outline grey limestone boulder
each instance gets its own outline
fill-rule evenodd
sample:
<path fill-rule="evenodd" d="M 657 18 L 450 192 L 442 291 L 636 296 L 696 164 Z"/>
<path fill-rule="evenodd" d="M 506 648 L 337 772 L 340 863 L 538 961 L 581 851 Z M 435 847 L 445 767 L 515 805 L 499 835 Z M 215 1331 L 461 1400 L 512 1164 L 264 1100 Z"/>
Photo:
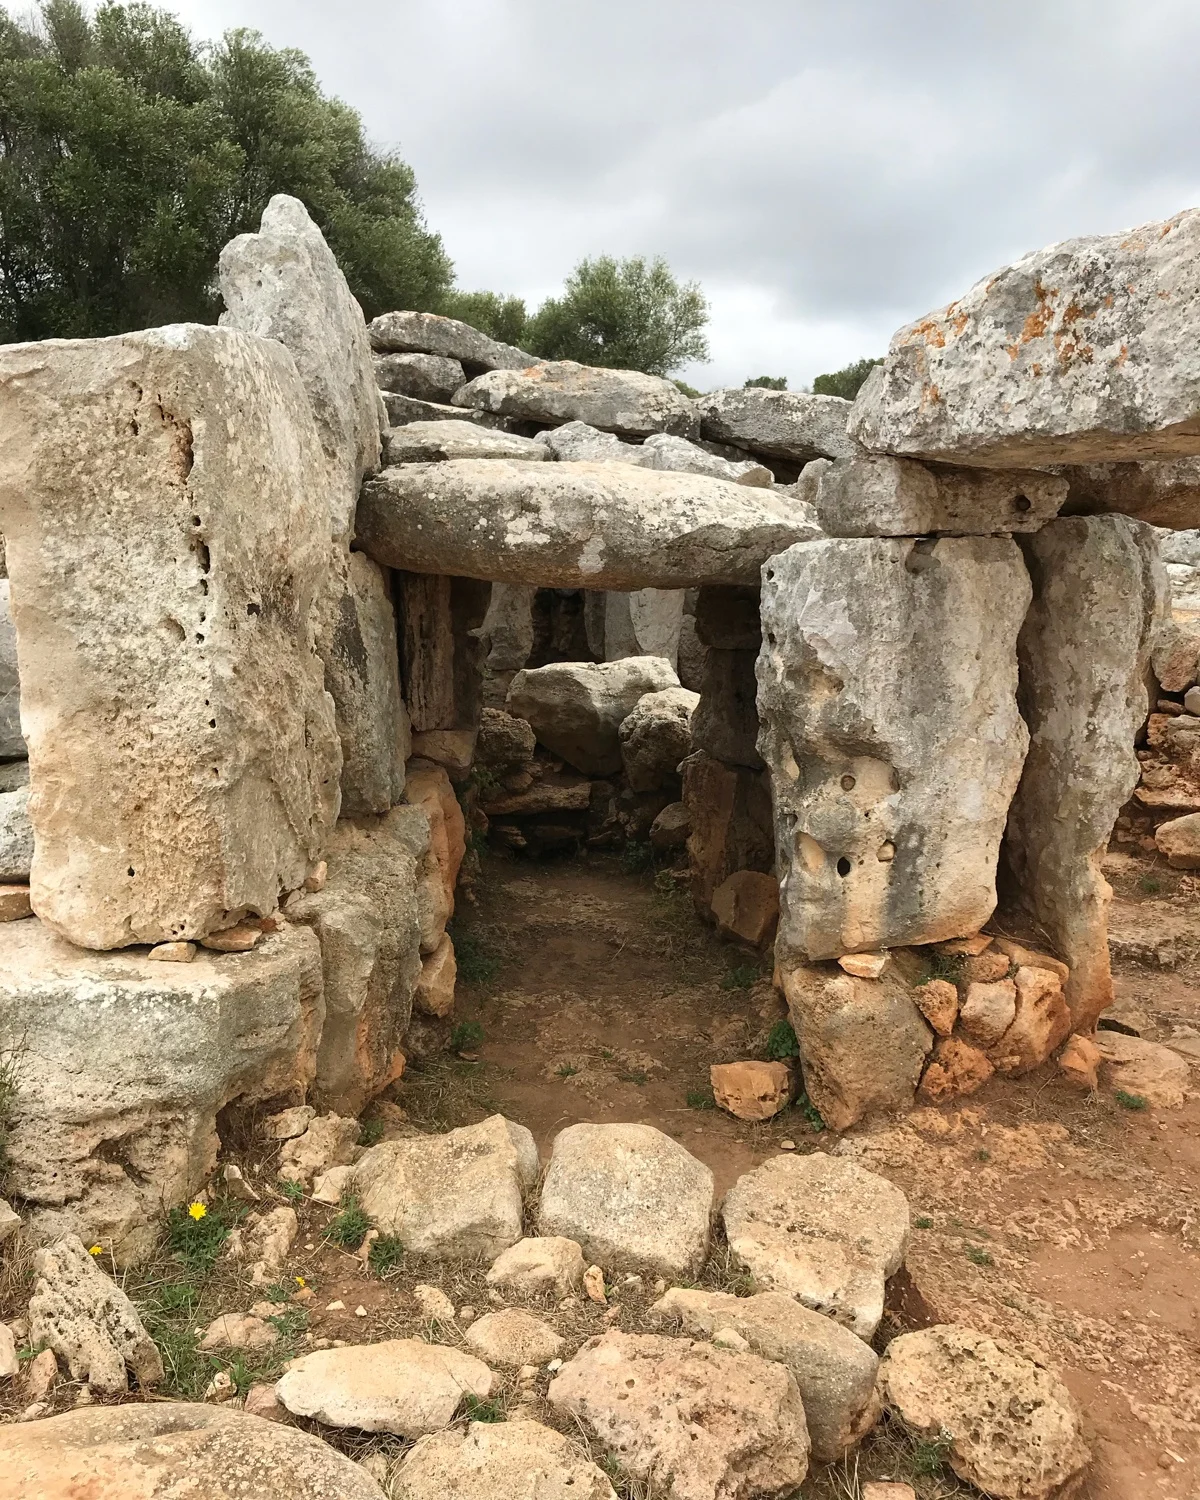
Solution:
<path fill-rule="evenodd" d="M 436 355 L 416 353 L 392 353 L 375 356 L 373 363 L 377 385 L 380 391 L 410 396 L 426 401 L 448 403 L 455 391 L 467 381 L 462 365 L 456 360 Z"/>
<path fill-rule="evenodd" d="M 841 398 L 759 388 L 717 390 L 694 402 L 704 437 L 759 453 L 803 463 L 822 457 L 831 459 L 853 457 L 862 450 L 847 434 L 846 428 L 852 405 Z"/>
<path fill-rule="evenodd" d="M 465 365 L 487 370 L 506 369 L 522 369 L 540 362 L 534 356 L 496 340 L 458 320 L 434 314 L 411 311 L 395 311 L 378 316 L 369 326 L 370 346 L 378 353 L 422 353 L 456 360 Z"/>
<path fill-rule="evenodd" d="M 422 1437 L 404 1458 L 393 1480 L 393 1500 L 510 1500 L 521 1493 L 542 1500 L 617 1500 L 608 1478 L 570 1439 L 536 1421 L 518 1419 L 497 1423 L 473 1422 L 466 1428 Z"/>
<path fill-rule="evenodd" d="M 772 471 L 754 460 L 730 460 L 710 452 L 685 438 L 660 432 L 646 438 L 641 449 L 641 466 L 654 469 L 702 474 L 740 484 L 769 488 L 775 483 Z"/>
<path fill-rule="evenodd" d="M 653 1269 L 660 1274 L 678 1277 L 696 1275 L 709 1254 L 714 1188 L 712 1172 L 675 1141 L 652 1126 L 637 1124 L 576 1124 L 557 1134 L 542 1190 L 539 1212 L 539 1233 L 571 1238 L 580 1244 L 586 1257 L 608 1269 Z"/>
<path fill-rule="evenodd" d="M 472 380 L 454 395 L 453 405 L 476 408 L 517 419 L 555 425 L 577 420 L 625 437 L 643 437 L 660 431 L 690 436 L 698 427 L 690 402 L 670 380 L 629 370 L 615 370 L 583 365 L 572 361 L 543 362 L 523 369 L 493 370 Z"/>
<path fill-rule="evenodd" d="M 678 776 L 678 766 L 691 751 L 690 723 L 700 696 L 680 686 L 644 694 L 621 724 L 618 733 L 622 761 L 630 787 L 639 792 L 656 790 Z"/>
<path fill-rule="evenodd" d="M 441 421 L 450 420 L 499 431 L 516 431 L 523 425 L 488 413 L 422 399 L 398 393 L 383 391 L 381 395 L 388 424 L 391 429 L 419 421 Z"/>
<path fill-rule="evenodd" d="M 0 761 L 24 758 L 27 752 L 21 729 L 20 716 L 20 684 L 17 657 L 17 638 L 12 616 L 9 578 L 0 579 Z"/>
<path fill-rule="evenodd" d="M 784 963 L 936 941 L 976 933 L 995 909 L 998 851 L 1029 739 L 1017 707 L 1017 637 L 1032 593 L 1018 545 L 1008 538 L 946 538 L 939 540 L 829 539 L 800 544 L 768 562 L 763 573 L 763 645 L 758 664 L 759 749 L 771 772 L 781 879 L 780 959 Z"/>
<path fill-rule="evenodd" d="M 487 428 L 462 420 L 412 421 L 400 427 L 390 429 L 385 439 L 385 456 L 387 464 L 427 463 L 466 458 L 493 458 L 541 462 L 550 458 L 546 446 L 535 440 Z"/>
<path fill-rule="evenodd" d="M 388 469 L 364 485 L 357 515 L 358 545 L 384 565 L 426 573 L 471 577 L 507 583 L 595 590 L 677 589 L 703 583 L 747 583 L 755 581 L 764 560 L 812 532 L 787 501 L 770 492 L 699 475 L 644 470 L 625 464 L 459 459 L 437 464 L 406 464 Z"/>
<path fill-rule="evenodd" d="M 1057 514 L 1068 496 L 1068 481 L 1063 477 L 1026 470 L 980 470 L 946 465 L 928 466 L 909 460 L 873 454 L 832 463 L 820 476 L 816 494 L 816 509 L 821 529 L 829 536 L 902 536 L 930 534 L 979 535 L 1035 531 Z"/>
<path fill-rule="evenodd" d="M 629 657 L 613 663 L 553 663 L 544 667 L 523 670 L 514 677 L 508 693 L 507 708 L 511 715 L 528 721 L 541 744 L 575 768 L 589 775 L 610 775 L 622 767 L 619 727 L 645 694 L 679 687 L 678 679 L 666 659 L 651 657 Z"/>
<path fill-rule="evenodd" d="M 603 431 L 581 420 L 574 420 L 543 430 L 536 439 L 555 460 L 566 462 L 622 462 L 640 466 L 642 459 L 642 448 L 637 444 L 623 441 L 612 432 Z"/>
<path fill-rule="evenodd" d="M 29 878 L 34 849 L 33 832 L 28 813 L 29 788 L 26 786 L 13 791 L 0 793 L 0 882 L 26 882 Z"/>
<path fill-rule="evenodd" d="M 883 364 L 872 373 L 855 402 L 850 432 L 868 448 L 901 455 L 996 467 L 1166 459 L 1200 453 L 1200 350 L 1195 319 L 1200 300 L 1200 210 L 1191 210 L 1123 233 L 1065 241 L 1029 254 L 980 281 L 959 299 L 898 331 Z"/>

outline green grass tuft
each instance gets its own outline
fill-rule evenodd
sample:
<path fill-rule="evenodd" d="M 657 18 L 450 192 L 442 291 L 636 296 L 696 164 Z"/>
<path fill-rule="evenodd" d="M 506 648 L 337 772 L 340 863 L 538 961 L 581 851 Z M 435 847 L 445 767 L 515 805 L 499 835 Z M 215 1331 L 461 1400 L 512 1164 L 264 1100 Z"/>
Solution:
<path fill-rule="evenodd" d="M 459 929 L 452 924 L 450 929 L 454 947 L 458 978 L 468 983 L 486 985 L 494 981 L 500 971 L 501 965 L 499 958 L 490 951 L 478 935 Z"/>
<path fill-rule="evenodd" d="M 395 1235 L 381 1235 L 371 1243 L 368 1255 L 368 1268 L 375 1276 L 382 1278 L 390 1271 L 399 1267 L 403 1262 L 405 1255 L 405 1249 L 399 1237 Z"/>
<path fill-rule="evenodd" d="M 913 1221 L 913 1226 L 918 1229 L 926 1230 L 934 1227 L 934 1222 L 932 1218 L 924 1215 L 919 1215 Z"/>
<path fill-rule="evenodd" d="M 827 1129 L 826 1124 L 816 1106 L 809 1097 L 806 1091 L 802 1091 L 796 1100 L 796 1107 L 800 1110 L 809 1126 L 814 1132 L 819 1133 Z"/>
<path fill-rule="evenodd" d="M 631 874 L 642 873 L 654 867 L 655 861 L 655 850 L 650 843 L 631 842 L 626 844 L 621 853 L 620 862 L 624 872 Z"/>
<path fill-rule="evenodd" d="M 481 1400 L 470 1393 L 463 1398 L 462 1408 L 463 1414 L 469 1421 L 487 1423 L 499 1423 L 506 1421 L 506 1414 L 503 1405 L 497 1400 Z"/>
<path fill-rule="evenodd" d="M 237 1205 L 226 1199 L 207 1207 L 203 1216 L 193 1219 L 187 1206 L 177 1206 L 169 1211 L 167 1219 L 167 1247 L 172 1256 L 194 1272 L 203 1275 L 209 1272 L 223 1249 L 232 1229 L 248 1210 L 246 1205 Z"/>
<path fill-rule="evenodd" d="M 701 1111 L 712 1110 L 716 1109 L 716 1103 L 711 1091 L 700 1089 L 689 1089 L 686 1094 L 686 1104 L 688 1108 Z"/>
<path fill-rule="evenodd" d="M 720 987 L 725 990 L 733 990 L 738 989 L 745 990 L 751 988 L 760 976 L 759 967 L 752 965 L 738 965 L 729 970 L 720 981 Z"/>
<path fill-rule="evenodd" d="M 358 1145 L 364 1147 L 372 1146 L 380 1141 L 384 1133 L 385 1127 L 382 1119 L 375 1117 L 361 1122 L 358 1140 Z"/>
<path fill-rule="evenodd" d="M 463 1021 L 456 1024 L 451 1031 L 450 1043 L 452 1051 L 459 1052 L 471 1050 L 485 1040 L 485 1033 L 483 1028 L 477 1021 Z"/>
<path fill-rule="evenodd" d="M 1144 1096 L 1118 1088 L 1114 1090 L 1114 1097 L 1117 1103 L 1124 1109 L 1137 1112 L 1146 1110 L 1149 1106 L 1149 1100 Z"/>
<path fill-rule="evenodd" d="M 372 1225 L 370 1217 L 361 1207 L 354 1195 L 348 1195 L 342 1199 L 341 1210 L 330 1223 L 326 1232 L 327 1236 L 347 1250 L 354 1250 L 358 1249 Z"/>
<path fill-rule="evenodd" d="M 295 1204 L 303 1200 L 305 1194 L 304 1185 L 300 1180 L 289 1178 L 278 1178 L 276 1185 L 277 1189 L 288 1203 Z"/>
<path fill-rule="evenodd" d="M 799 1056 L 799 1049 L 796 1034 L 790 1022 L 782 1018 L 773 1025 L 768 1035 L 765 1049 L 769 1060 L 784 1061 Z"/>
<path fill-rule="evenodd" d="M 992 1266 L 994 1262 L 992 1255 L 987 1251 L 975 1245 L 967 1245 L 964 1252 L 967 1258 L 974 1264 L 978 1266 Z"/>

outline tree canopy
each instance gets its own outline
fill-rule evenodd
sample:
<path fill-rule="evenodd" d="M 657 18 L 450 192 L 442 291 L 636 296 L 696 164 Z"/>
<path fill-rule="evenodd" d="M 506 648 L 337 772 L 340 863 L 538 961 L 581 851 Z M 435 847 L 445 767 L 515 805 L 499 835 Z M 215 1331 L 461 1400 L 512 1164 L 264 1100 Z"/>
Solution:
<path fill-rule="evenodd" d="M 837 396 L 853 401 L 873 368 L 882 363 L 882 358 L 864 358 L 850 364 L 835 372 L 818 375 L 812 382 L 812 394 Z"/>
<path fill-rule="evenodd" d="M 302 199 L 327 237 L 368 317 L 395 307 L 437 308 L 451 286 L 453 269 L 439 238 L 424 226 L 411 169 L 394 153 L 371 150 L 356 111 L 322 93 L 307 58 L 296 50 L 271 48 L 256 31 L 232 30 L 215 46 L 201 46 L 170 13 L 143 3 L 104 3 L 91 16 L 77 0 L 44 0 L 38 18 L 19 20 L 0 10 L 0 340 L 103 335 L 174 320 L 212 320 L 218 307 L 213 275 L 220 248 L 233 234 L 254 229 L 271 194 L 284 191 Z"/>
<path fill-rule="evenodd" d="M 787 376 L 774 377 L 764 375 L 745 380 L 743 388 L 762 388 L 780 391 L 786 391 L 788 384 Z"/>

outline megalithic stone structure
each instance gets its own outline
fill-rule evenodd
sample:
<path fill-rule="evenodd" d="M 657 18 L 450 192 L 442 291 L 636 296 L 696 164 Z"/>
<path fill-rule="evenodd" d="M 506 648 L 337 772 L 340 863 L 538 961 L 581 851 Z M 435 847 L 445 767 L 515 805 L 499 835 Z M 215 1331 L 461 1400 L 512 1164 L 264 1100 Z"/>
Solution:
<path fill-rule="evenodd" d="M 323 460 L 305 392 L 283 345 L 224 328 L 181 325 L 99 340 L 16 345 L 0 350 L 0 524 L 6 539 L 32 785 L 29 809 L 36 841 L 31 880 L 33 910 L 49 925 L 80 946 L 98 949 L 204 936 L 246 912 L 271 913 L 282 892 L 300 887 L 337 813 L 341 755 L 311 631 L 310 611 L 330 547 L 325 495 L 310 481 Z"/>
<path fill-rule="evenodd" d="M 1019 636 L 1020 704 L 1030 732 L 1030 748 L 1008 820 L 1002 885 L 1007 901 L 1025 913 L 1071 967 L 1065 990 L 1075 1030 L 1090 1030 L 1113 998 L 1107 939 L 1107 907 L 1112 894 L 1099 866 L 1118 813 L 1138 782 L 1139 766 L 1133 746 L 1149 710 L 1147 679 L 1152 627 L 1168 610 L 1167 582 L 1153 529 L 1122 514 L 1059 518 L 1021 541 L 1033 582 L 1033 604 Z"/>
<path fill-rule="evenodd" d="M 782 908 L 776 956 L 781 965 L 881 948 L 930 943 L 976 932 L 993 913 L 998 849 L 1025 755 L 1027 735 L 1017 709 L 1017 636 L 1031 597 L 1028 577 L 1017 543 L 1004 537 L 827 539 L 798 544 L 763 566 L 762 647 L 758 663 L 760 752 L 771 770 Z"/>

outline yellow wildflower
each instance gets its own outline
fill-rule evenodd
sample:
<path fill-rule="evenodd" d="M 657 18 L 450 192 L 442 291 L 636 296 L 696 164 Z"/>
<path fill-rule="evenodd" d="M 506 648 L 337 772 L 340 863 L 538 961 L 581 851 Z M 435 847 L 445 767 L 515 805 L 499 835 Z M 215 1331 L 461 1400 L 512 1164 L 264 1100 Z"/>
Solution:
<path fill-rule="evenodd" d="M 189 1215 L 192 1219 L 197 1221 L 205 1217 L 207 1213 L 206 1206 L 202 1203 L 197 1201 L 191 1203 L 188 1210 Z"/>
<path fill-rule="evenodd" d="M 103 1253 L 103 1249 L 101 1245 L 97 1244 L 89 1247 L 89 1254 L 93 1256 L 99 1256 Z"/>
<path fill-rule="evenodd" d="M 296 1276 L 294 1279 L 299 1288 L 304 1288 L 306 1285 L 306 1281 L 304 1277 L 300 1276 Z"/>

